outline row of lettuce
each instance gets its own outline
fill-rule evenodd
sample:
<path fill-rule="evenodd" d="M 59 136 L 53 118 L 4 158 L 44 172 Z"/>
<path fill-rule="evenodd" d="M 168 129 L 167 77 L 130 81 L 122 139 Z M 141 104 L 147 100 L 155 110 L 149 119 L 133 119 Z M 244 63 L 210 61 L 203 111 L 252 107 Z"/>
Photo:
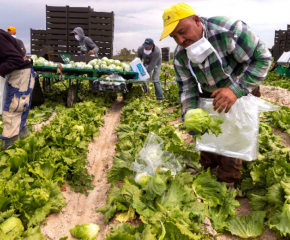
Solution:
<path fill-rule="evenodd" d="M 186 167 L 200 169 L 199 161 L 199 152 L 194 151 L 194 145 L 185 144 L 177 125 L 167 124 L 181 115 L 178 107 L 171 113 L 165 111 L 168 107 L 175 106 L 179 101 L 165 100 L 160 104 L 148 97 L 136 98 L 133 94 L 123 109 L 121 123 L 116 129 L 119 141 L 113 167 L 107 174 L 107 178 L 112 187 L 109 191 L 106 204 L 96 211 L 103 213 L 106 224 L 113 218 L 123 223 L 111 229 L 106 238 L 107 240 L 120 239 L 208 239 L 212 237 L 208 232 L 204 223 L 206 218 L 210 218 L 213 228 L 219 233 L 229 231 L 234 235 L 244 238 L 256 237 L 262 234 L 265 226 L 272 228 L 279 237 L 290 237 L 290 204 L 288 200 L 290 196 L 290 148 L 282 146 L 280 138 L 274 135 L 271 127 L 267 123 L 277 127 L 284 131 L 289 130 L 289 108 L 285 108 L 273 113 L 268 113 L 263 116 L 266 123 L 260 123 L 260 152 L 258 161 L 244 163 L 243 170 L 243 178 L 238 190 L 232 191 L 228 190 L 225 184 L 218 182 L 215 176 L 211 175 L 209 171 L 192 175 L 186 171 Z M 143 145 L 150 131 L 164 139 L 164 149 L 175 154 L 185 170 L 174 176 L 170 171 L 156 171 L 154 175 L 145 182 L 140 184 L 134 180 L 135 176 L 131 166 Z M 241 206 L 236 199 L 236 195 L 248 197 L 253 211 L 249 216 L 241 217 L 236 216 L 236 209 Z M 169 85 L 169 95 L 177 94 L 177 85 Z M 140 225 L 136 227 L 124 222 L 130 221 L 135 218 L 139 219 Z M 122 183 L 120 188 L 115 186 L 117 182 Z"/>
<path fill-rule="evenodd" d="M 93 189 L 92 181 L 93 176 L 88 173 L 86 166 L 86 154 L 88 150 L 88 143 L 92 140 L 93 136 L 98 136 L 98 128 L 104 124 L 103 117 L 111 103 L 116 99 L 116 94 L 108 94 L 100 94 L 98 97 L 86 96 L 83 102 L 77 103 L 71 108 L 66 108 L 60 98 L 51 94 L 55 101 L 46 103 L 40 107 L 32 110 L 28 120 L 29 127 L 32 133 L 29 137 L 17 142 L 7 150 L 0 153 L 0 239 L 23 239 L 28 240 L 37 239 L 45 239 L 40 230 L 39 226 L 49 213 L 58 212 L 67 204 L 61 192 L 60 186 L 68 181 L 74 191 L 88 194 L 87 190 Z M 49 125 L 43 126 L 41 132 L 34 132 L 31 126 L 42 121 L 47 120 L 53 110 L 57 113 Z M 60 89 L 55 89 L 55 92 L 59 93 Z"/>
<path fill-rule="evenodd" d="M 269 72 L 262 84 L 264 85 L 268 85 L 276 87 L 278 87 L 286 89 L 290 91 L 290 84 L 289 77 L 283 76 L 275 72 Z"/>

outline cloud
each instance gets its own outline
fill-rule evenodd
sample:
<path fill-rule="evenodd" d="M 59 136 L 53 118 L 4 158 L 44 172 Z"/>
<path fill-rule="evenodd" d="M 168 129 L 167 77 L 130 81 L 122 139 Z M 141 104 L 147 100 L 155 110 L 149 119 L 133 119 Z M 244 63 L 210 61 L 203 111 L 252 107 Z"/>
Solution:
<path fill-rule="evenodd" d="M 17 27 L 17 34 L 18 38 L 22 39 L 28 51 L 30 51 L 30 28 L 46 29 L 45 9 L 45 5 L 56 6 L 63 6 L 68 5 L 72 7 L 92 7 L 95 11 L 106 12 L 114 11 L 115 15 L 114 44 L 114 52 L 122 48 L 137 49 L 143 42 L 145 38 L 150 37 L 154 39 L 158 47 L 170 47 L 172 52 L 176 45 L 172 38 L 167 38 L 159 42 L 159 38 L 161 34 L 163 27 L 162 15 L 165 8 L 179 1 L 171 0 L 126 1 L 116 0 L 105 1 L 87 0 L 72 0 L 68 1 L 60 0 L 52 0 L 48 1 L 42 0 L 28 0 L 24 1 L 14 0 L 0 0 L 0 14 L 1 18 L 0 27 L 5 30 L 11 25 Z M 289 0 L 241 0 L 237 1 L 227 0 L 197 0 L 185 2 L 194 7 L 199 15 L 207 17 L 218 16 L 229 16 L 242 20 L 247 23 L 268 47 L 273 47 L 275 30 L 281 29 L 285 29 L 289 23 L 289 5 Z"/>

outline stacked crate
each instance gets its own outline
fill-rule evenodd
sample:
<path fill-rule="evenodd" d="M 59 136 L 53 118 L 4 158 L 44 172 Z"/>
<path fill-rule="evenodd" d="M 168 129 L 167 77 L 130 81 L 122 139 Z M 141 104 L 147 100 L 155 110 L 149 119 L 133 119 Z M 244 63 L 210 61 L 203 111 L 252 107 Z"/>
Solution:
<path fill-rule="evenodd" d="M 68 11 L 69 7 L 68 6 L 64 7 L 54 7 L 46 6 L 46 27 L 47 31 L 46 38 L 46 45 L 52 46 L 54 50 L 54 53 L 59 54 L 63 54 L 67 53 L 68 49 L 67 48 L 67 36 L 68 30 L 67 26 L 68 20 Z M 61 61 L 61 58 L 56 58 L 58 59 L 54 59 L 54 61 Z"/>
<path fill-rule="evenodd" d="M 85 35 L 91 38 L 96 43 L 99 48 L 99 57 L 106 56 L 111 59 L 113 55 L 114 18 L 114 12 L 96 12 L 90 7 L 68 7 L 70 6 L 60 7 L 46 6 L 46 31 L 44 31 L 44 36 L 37 31 L 40 31 L 31 29 L 31 53 L 36 54 L 41 50 L 44 45 L 49 45 L 53 47 L 56 54 L 71 54 L 72 56 L 76 56 L 80 55 L 79 43 L 71 33 L 76 27 L 81 27 L 84 31 Z M 41 35 L 41 38 L 37 39 L 37 35 Z"/>
<path fill-rule="evenodd" d="M 275 31 L 275 35 L 274 44 L 272 51 L 274 59 L 274 61 L 277 61 L 284 52 L 290 51 L 290 25 L 287 25 L 287 30 L 279 30 Z"/>
<path fill-rule="evenodd" d="M 30 29 L 31 41 L 31 52 L 32 54 L 36 54 L 44 47 L 42 46 L 46 44 L 46 30 L 42 30 Z"/>
<path fill-rule="evenodd" d="M 287 25 L 287 39 L 286 46 L 285 50 L 288 51 L 290 51 L 290 25 Z"/>
<path fill-rule="evenodd" d="M 169 60 L 170 62 L 170 48 L 168 47 L 164 47 L 166 48 L 161 48 L 162 56 L 162 61 L 168 62 Z"/>
<path fill-rule="evenodd" d="M 113 54 L 113 47 L 114 25 L 114 12 L 93 12 L 93 10 L 90 14 L 89 27 L 89 35 L 99 48 L 99 53 L 100 57 L 104 57 L 105 56 L 109 58 L 112 58 Z"/>

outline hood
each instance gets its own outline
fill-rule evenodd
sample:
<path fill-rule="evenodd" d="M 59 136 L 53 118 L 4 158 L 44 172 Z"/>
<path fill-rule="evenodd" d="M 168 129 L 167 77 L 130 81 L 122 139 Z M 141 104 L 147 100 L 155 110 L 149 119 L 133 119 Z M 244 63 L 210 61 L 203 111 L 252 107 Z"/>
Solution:
<path fill-rule="evenodd" d="M 79 35 L 80 39 L 80 41 L 84 39 L 85 37 L 85 35 L 83 29 L 81 27 L 77 27 L 72 31 L 75 32 Z"/>

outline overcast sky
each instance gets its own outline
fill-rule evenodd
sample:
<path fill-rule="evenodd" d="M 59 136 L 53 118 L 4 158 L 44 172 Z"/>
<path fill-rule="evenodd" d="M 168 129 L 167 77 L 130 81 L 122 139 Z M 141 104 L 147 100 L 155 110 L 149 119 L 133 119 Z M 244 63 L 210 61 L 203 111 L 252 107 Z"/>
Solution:
<path fill-rule="evenodd" d="M 144 42 L 145 38 L 149 37 L 154 39 L 156 45 L 160 47 L 169 47 L 172 52 L 176 45 L 173 39 L 169 37 L 160 42 L 159 40 L 163 27 L 162 15 L 165 8 L 180 1 L 166 0 L 139 0 L 133 1 L 111 0 L 107 1 L 89 0 L 72 0 L 68 1 L 60 0 L 0 0 L 0 28 L 6 30 L 9 25 L 16 27 L 17 31 L 17 37 L 23 40 L 29 53 L 30 51 L 30 28 L 37 29 L 46 29 L 45 10 L 46 4 L 50 6 L 63 6 L 68 5 L 74 7 L 92 7 L 95 11 L 108 12 L 114 11 L 115 15 L 114 55 L 120 48 L 136 49 Z M 290 0 L 201 0 L 194 1 L 184 1 L 193 7 L 200 16 L 208 17 L 219 16 L 229 16 L 242 20 L 249 25 L 266 45 L 269 48 L 273 47 L 275 30 L 286 30 L 288 24 L 290 24 Z"/>

